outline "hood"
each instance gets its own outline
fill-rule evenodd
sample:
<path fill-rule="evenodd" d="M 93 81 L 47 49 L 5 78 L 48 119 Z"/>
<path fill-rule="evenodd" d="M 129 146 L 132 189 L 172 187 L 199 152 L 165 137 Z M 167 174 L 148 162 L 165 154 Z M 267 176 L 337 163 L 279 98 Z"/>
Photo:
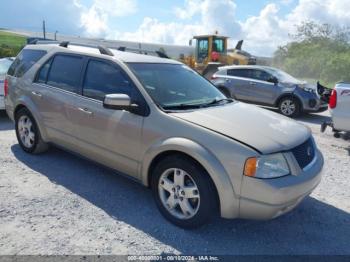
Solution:
<path fill-rule="evenodd" d="M 265 109 L 239 102 L 235 102 L 224 106 L 212 107 L 200 110 L 171 113 L 174 116 L 200 126 L 206 128 L 243 143 L 251 147 L 264 154 L 266 154 L 289 150 L 303 143 L 310 136 L 310 132 L 308 128 L 291 119 Z"/>

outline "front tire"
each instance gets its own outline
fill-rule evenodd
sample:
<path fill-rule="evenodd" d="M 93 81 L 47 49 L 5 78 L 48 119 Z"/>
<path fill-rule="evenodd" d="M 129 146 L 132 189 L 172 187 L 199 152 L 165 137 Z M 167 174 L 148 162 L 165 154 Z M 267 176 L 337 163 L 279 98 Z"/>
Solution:
<path fill-rule="evenodd" d="M 296 98 L 292 97 L 285 97 L 281 99 L 278 106 L 279 110 L 280 113 L 285 116 L 294 118 L 299 116 L 301 113 L 301 107 L 300 103 Z"/>
<path fill-rule="evenodd" d="M 45 152 L 48 148 L 48 144 L 43 141 L 39 130 L 36 122 L 29 110 L 25 108 L 22 108 L 16 113 L 15 118 L 15 126 L 17 139 L 19 144 L 24 151 L 31 154 L 37 154 Z"/>
<path fill-rule="evenodd" d="M 179 155 L 175 155 L 166 157 L 159 162 L 155 168 L 152 175 L 152 189 L 155 201 L 162 215 L 172 223 L 181 228 L 191 229 L 199 227 L 209 222 L 217 209 L 216 192 L 207 172 L 198 164 L 190 158 Z"/>

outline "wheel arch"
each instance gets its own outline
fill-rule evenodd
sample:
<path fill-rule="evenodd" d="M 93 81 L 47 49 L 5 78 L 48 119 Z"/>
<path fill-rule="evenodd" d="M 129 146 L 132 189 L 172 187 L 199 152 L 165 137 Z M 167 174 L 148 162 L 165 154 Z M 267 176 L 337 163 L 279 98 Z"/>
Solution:
<path fill-rule="evenodd" d="M 290 97 L 296 99 L 296 100 L 299 104 L 300 108 L 300 110 L 303 110 L 303 104 L 301 100 L 298 96 L 293 93 L 285 93 L 281 95 L 280 95 L 277 99 L 275 103 L 275 107 L 277 107 L 278 108 L 280 103 L 282 100 L 282 99 Z"/>
<path fill-rule="evenodd" d="M 22 109 L 25 108 L 30 112 L 35 121 L 40 133 L 43 140 L 46 141 L 47 141 L 46 129 L 43 127 L 42 123 L 42 119 L 37 111 L 35 106 L 34 103 L 23 98 L 24 99 L 20 99 L 14 108 L 13 114 L 13 118 L 15 119 L 17 112 Z"/>
<path fill-rule="evenodd" d="M 206 171 L 214 186 L 216 192 L 221 215 L 222 217 L 233 218 L 238 216 L 239 206 L 238 198 L 235 193 L 230 179 L 225 169 L 217 158 L 212 153 L 202 146 L 193 141 L 183 138 L 171 138 L 164 141 L 160 141 L 150 148 L 145 154 L 141 170 L 142 182 L 145 185 L 149 187 L 153 169 L 159 161 L 165 157 L 173 154 L 176 155 L 180 154 L 191 159 L 201 166 Z"/>

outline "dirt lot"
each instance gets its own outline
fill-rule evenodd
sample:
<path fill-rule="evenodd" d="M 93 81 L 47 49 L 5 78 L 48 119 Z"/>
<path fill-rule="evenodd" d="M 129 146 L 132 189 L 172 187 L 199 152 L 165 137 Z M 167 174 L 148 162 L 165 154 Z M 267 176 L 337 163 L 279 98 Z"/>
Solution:
<path fill-rule="evenodd" d="M 315 192 L 296 209 L 288 214 L 271 221 L 256 221 L 216 219 L 212 224 L 195 231 L 186 231 L 173 226 L 163 219 L 157 210 L 149 190 L 104 168 L 57 149 L 53 148 L 45 155 L 33 156 L 23 153 L 17 144 L 12 124 L 4 114 L 0 114 L 0 254 L 163 254 L 173 253 L 194 254 L 350 254 L 350 141 L 333 138 L 331 132 L 320 134 L 319 123 L 328 117 L 328 113 L 302 117 L 300 121 L 311 128 L 326 161 L 323 180 Z"/>

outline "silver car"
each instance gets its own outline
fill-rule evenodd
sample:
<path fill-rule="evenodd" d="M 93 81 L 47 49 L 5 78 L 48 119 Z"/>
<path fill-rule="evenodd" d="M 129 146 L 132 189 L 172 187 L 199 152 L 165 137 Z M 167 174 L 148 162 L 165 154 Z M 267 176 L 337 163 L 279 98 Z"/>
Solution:
<path fill-rule="evenodd" d="M 5 99 L 7 114 L 14 120 L 18 142 L 24 151 L 30 153 L 42 153 L 51 145 L 56 145 L 77 153 L 129 176 L 152 189 L 156 203 L 161 213 L 175 225 L 186 228 L 198 227 L 206 223 L 217 214 L 225 218 L 269 219 L 274 218 L 291 210 L 319 184 L 324 161 L 308 128 L 278 114 L 226 98 L 215 86 L 185 65 L 172 60 L 101 48 L 93 48 L 64 44 L 58 45 L 29 45 L 17 57 L 7 76 L 8 94 Z"/>
<path fill-rule="evenodd" d="M 260 105 L 278 108 L 280 113 L 289 117 L 296 117 L 305 112 L 321 112 L 328 109 L 328 105 L 320 96 L 317 92 L 317 88 L 297 79 L 283 71 L 272 67 L 262 66 L 226 66 L 220 68 L 212 77 L 212 82 L 227 96 L 245 102 Z"/>

